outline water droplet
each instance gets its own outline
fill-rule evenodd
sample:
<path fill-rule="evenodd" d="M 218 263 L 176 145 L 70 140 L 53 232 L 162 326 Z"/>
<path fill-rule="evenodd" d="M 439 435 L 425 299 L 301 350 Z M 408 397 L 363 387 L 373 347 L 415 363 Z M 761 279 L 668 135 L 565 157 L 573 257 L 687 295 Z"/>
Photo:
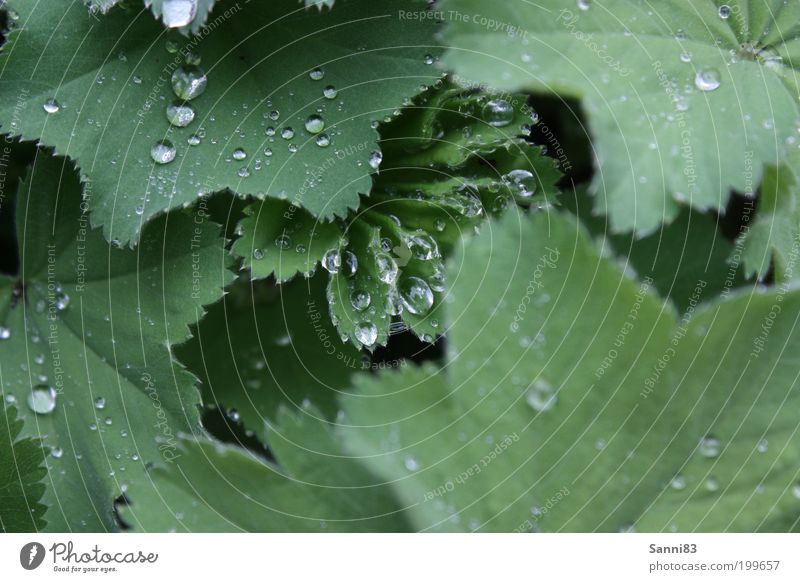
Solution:
<path fill-rule="evenodd" d="M 325 74 L 323 69 L 318 67 L 309 72 L 309 76 L 312 80 L 317 81 L 321 80 L 324 78 Z"/>
<path fill-rule="evenodd" d="M 308 132 L 312 134 L 317 134 L 321 132 L 325 127 L 325 123 L 323 119 L 318 115 L 312 115 L 307 118 L 305 123 L 305 127 Z"/>
<path fill-rule="evenodd" d="M 445 230 L 446 226 L 446 222 L 442 219 L 436 219 L 434 222 L 434 227 L 437 232 L 442 232 Z"/>
<path fill-rule="evenodd" d="M 250 172 L 248 168 L 246 167 L 242 167 L 238 169 L 237 174 L 240 178 L 246 178 L 250 176 Z"/>
<path fill-rule="evenodd" d="M 674 476 L 670 482 L 670 487 L 675 490 L 681 490 L 685 489 L 686 485 L 686 481 L 684 477 L 680 474 Z"/>
<path fill-rule="evenodd" d="M 292 139 L 295 135 L 294 130 L 290 127 L 285 127 L 281 132 L 281 137 L 286 140 Z"/>
<path fill-rule="evenodd" d="M 397 264 L 392 257 L 385 253 L 378 253 L 375 259 L 378 277 L 381 281 L 389 285 L 393 285 L 397 279 L 399 269 Z"/>
<path fill-rule="evenodd" d="M 335 99 L 338 95 L 338 91 L 334 86 L 330 85 L 323 90 L 323 96 L 326 98 L 331 100 Z"/>
<path fill-rule="evenodd" d="M 534 174 L 527 170 L 517 169 L 508 173 L 505 177 L 508 182 L 512 187 L 515 193 L 524 198 L 530 198 L 536 193 L 537 187 L 537 180 Z"/>
<path fill-rule="evenodd" d="M 58 459 L 62 457 L 63 455 L 63 451 L 60 447 L 56 447 L 52 449 L 50 453 L 52 457 Z"/>
<path fill-rule="evenodd" d="M 351 294 L 350 298 L 351 304 L 354 310 L 359 312 L 363 311 L 367 309 L 371 303 L 371 296 L 368 292 L 364 291 L 354 290 Z"/>
<path fill-rule="evenodd" d="M 410 252 L 413 257 L 422 261 L 428 261 L 439 256 L 439 250 L 436 242 L 431 235 L 422 230 L 418 230 L 410 235 L 406 235 L 403 242 Z"/>
<path fill-rule="evenodd" d="M 187 103 L 179 101 L 175 101 L 166 107 L 166 115 L 170 124 L 177 127 L 186 127 L 195 119 L 195 110 Z"/>
<path fill-rule="evenodd" d="M 514 115 L 514 110 L 512 105 L 507 101 L 500 99 L 492 99 L 483 106 L 482 113 L 482 118 L 490 125 L 496 127 L 503 127 L 508 125 L 513 121 Z"/>
<path fill-rule="evenodd" d="M 315 142 L 319 147 L 327 147 L 331 144 L 330 139 L 328 135 L 324 133 L 317 136 Z"/>
<path fill-rule="evenodd" d="M 238 149 L 235 149 L 232 155 L 235 160 L 240 161 L 246 159 L 247 156 L 246 151 L 240 148 L 236 148 Z"/>
<path fill-rule="evenodd" d="M 553 408 L 557 401 L 557 396 L 556 391 L 550 383 L 543 379 L 538 379 L 530 385 L 526 394 L 526 403 L 537 412 L 544 412 Z"/>
<path fill-rule="evenodd" d="M 580 10 L 584 11 L 588 11 L 590 9 L 591 5 L 591 0 L 577 0 L 577 6 Z"/>
<path fill-rule="evenodd" d="M 374 170 L 378 170 L 383 160 L 382 152 L 378 151 L 373 151 L 370 155 L 369 160 L 369 164 Z"/>
<path fill-rule="evenodd" d="M 196 134 L 191 134 L 187 139 L 187 143 L 191 146 L 198 146 L 201 142 L 201 138 Z"/>
<path fill-rule="evenodd" d="M 150 153 L 152 160 L 159 164 L 166 164 L 174 160 L 176 156 L 176 150 L 171 141 L 165 139 L 158 141 L 151 147 Z"/>
<path fill-rule="evenodd" d="M 721 444 L 719 440 L 711 435 L 707 435 L 700 441 L 698 450 L 701 455 L 707 458 L 714 458 L 719 456 Z"/>
<path fill-rule="evenodd" d="M 413 456 L 407 456 L 404 460 L 404 464 L 405 468 L 409 471 L 417 471 L 420 466 L 418 460 Z"/>
<path fill-rule="evenodd" d="M 721 84 L 719 72 L 715 69 L 703 69 L 705 70 L 698 71 L 695 78 L 695 86 L 702 91 L 712 91 L 717 89 Z"/>
<path fill-rule="evenodd" d="M 38 414 L 48 414 L 55 410 L 57 393 L 52 387 L 45 385 L 38 385 L 33 388 L 27 397 L 27 404 L 32 411 Z"/>
<path fill-rule="evenodd" d="M 430 54 L 426 54 L 424 57 L 423 62 L 427 65 L 433 65 L 435 61 L 434 57 Z"/>
<path fill-rule="evenodd" d="M 65 293 L 59 289 L 55 296 L 55 306 L 58 311 L 65 311 L 69 307 L 71 300 L 69 296 Z"/>
<path fill-rule="evenodd" d="M 6 340 L 10 338 L 11 336 L 11 332 L 9 328 L 2 326 L 0 326 L 0 340 Z"/>
<path fill-rule="evenodd" d="M 731 9 L 729 5 L 724 4 L 719 7 L 718 13 L 720 18 L 724 20 L 728 19 L 731 13 Z"/>
<path fill-rule="evenodd" d="M 352 251 L 346 250 L 343 256 L 343 274 L 348 277 L 352 276 L 357 272 L 358 266 L 358 261 L 356 256 Z"/>
<path fill-rule="evenodd" d="M 800 482 L 794 484 L 792 488 L 792 492 L 793 496 L 797 499 L 800 499 Z"/>
<path fill-rule="evenodd" d="M 103 397 L 99 397 L 95 399 L 94 405 L 96 409 L 104 409 L 106 405 L 106 401 Z"/>
<path fill-rule="evenodd" d="M 341 255 L 337 249 L 332 249 L 327 251 L 323 257 L 321 262 L 324 269 L 332 274 L 337 274 L 341 265 Z"/>
<path fill-rule="evenodd" d="M 298 146 L 295 144 L 292 143 L 288 145 L 288 151 L 293 154 L 297 152 L 298 150 Z"/>
<path fill-rule="evenodd" d="M 189 65 L 200 65 L 201 61 L 201 56 L 197 53 L 191 51 L 186 54 L 185 59 L 185 63 Z"/>
<path fill-rule="evenodd" d="M 759 453 L 766 453 L 768 449 L 768 440 L 766 439 L 761 439 L 758 444 L 757 449 Z"/>
<path fill-rule="evenodd" d="M 434 302 L 434 295 L 427 283 L 420 278 L 411 276 L 402 279 L 399 286 L 399 290 L 404 306 L 411 314 L 418 315 L 424 315 L 430 310 Z"/>
<path fill-rule="evenodd" d="M 186 101 L 192 100 L 200 95 L 206 90 L 207 84 L 207 78 L 205 72 L 199 66 L 191 65 L 177 68 L 171 77 L 172 87 L 175 93 L 181 100 Z"/>
<path fill-rule="evenodd" d="M 197 0 L 164 0 L 162 3 L 162 18 L 165 25 L 170 28 L 177 28 L 189 25 L 196 16 L 197 8 Z"/>
<path fill-rule="evenodd" d="M 706 490 L 710 492 L 715 492 L 719 490 L 720 486 L 719 481 L 713 476 L 709 476 L 706 480 L 704 484 Z"/>
<path fill-rule="evenodd" d="M 44 102 L 43 107 L 44 111 L 49 114 L 53 114 L 60 111 L 60 106 L 58 102 L 53 98 L 49 98 Z"/>
<path fill-rule="evenodd" d="M 287 250 L 291 247 L 292 243 L 291 244 L 291 239 L 288 235 L 284 234 L 275 239 L 275 246 L 282 250 Z"/>
<path fill-rule="evenodd" d="M 680 56 L 680 60 L 685 63 L 687 63 L 691 62 L 692 58 L 692 54 L 689 52 L 684 51 L 686 52 L 682 52 Z"/>
<path fill-rule="evenodd" d="M 355 329 L 355 336 L 358 341 L 365 346 L 371 346 L 375 344 L 377 340 L 378 331 L 376 325 L 370 322 L 360 322 Z"/>
<path fill-rule="evenodd" d="M 263 259 L 265 255 L 263 250 L 258 248 L 255 248 L 252 253 L 253 258 L 258 261 L 263 260 Z"/>

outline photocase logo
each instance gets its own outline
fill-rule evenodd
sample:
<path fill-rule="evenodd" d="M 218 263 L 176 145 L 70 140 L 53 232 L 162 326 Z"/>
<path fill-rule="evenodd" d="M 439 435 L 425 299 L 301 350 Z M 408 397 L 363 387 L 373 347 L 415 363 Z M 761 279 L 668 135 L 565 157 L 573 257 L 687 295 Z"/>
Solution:
<path fill-rule="evenodd" d="M 42 544 L 35 542 L 30 542 L 23 546 L 20 552 L 20 562 L 23 568 L 27 570 L 33 570 L 40 566 L 44 559 L 46 552 L 44 547 Z"/>

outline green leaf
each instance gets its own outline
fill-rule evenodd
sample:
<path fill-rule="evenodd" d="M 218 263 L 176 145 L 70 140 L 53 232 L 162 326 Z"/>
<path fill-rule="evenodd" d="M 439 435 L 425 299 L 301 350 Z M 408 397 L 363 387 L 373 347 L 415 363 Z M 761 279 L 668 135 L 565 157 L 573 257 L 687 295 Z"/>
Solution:
<path fill-rule="evenodd" d="M 173 466 L 158 467 L 151 472 L 155 489 L 131 490 L 132 506 L 123 510 L 123 518 L 130 511 L 135 511 L 139 524 L 136 529 L 140 531 L 227 531 L 272 532 L 295 531 L 408 531 L 408 526 L 389 487 L 377 480 L 357 461 L 348 457 L 342 450 L 340 441 L 327 426 L 314 418 L 320 414 L 312 409 L 306 409 L 295 415 L 284 412 L 271 430 L 277 464 L 260 460 L 239 449 L 203 441 L 184 441 L 180 457 Z"/>
<path fill-rule="evenodd" d="M 798 116 L 798 86 L 796 76 L 800 5 L 779 0 L 727 2 L 731 9 L 727 20 L 719 16 L 720 1 L 705 0 L 646 3 L 633 0 L 594 0 L 585 3 L 587 10 L 555 0 L 532 3 L 497 1 L 488 6 L 479 0 L 444 0 L 439 7 L 444 15 L 457 14 L 445 27 L 446 66 L 472 82 L 480 81 L 506 91 L 525 90 L 580 98 L 590 127 L 597 168 L 592 184 L 597 209 L 609 215 L 613 231 L 648 233 L 676 217 L 683 202 L 697 209 L 724 209 L 731 189 L 752 195 L 766 163 L 775 165 L 786 158 L 788 140 L 795 138 Z"/>
<path fill-rule="evenodd" d="M 313 432 L 306 424 L 289 434 L 284 420 L 269 441 L 289 474 L 302 482 L 301 471 L 317 469 L 320 484 L 337 474 L 351 475 L 353 458 L 380 483 L 388 484 L 411 529 L 418 531 L 796 531 L 800 519 L 799 446 L 794 412 L 800 399 L 797 385 L 799 292 L 782 290 L 739 293 L 705 307 L 690 309 L 680 317 L 653 294 L 651 282 L 635 280 L 618 270 L 614 261 L 602 257 L 577 222 L 549 211 L 528 217 L 513 212 L 492 225 L 492 237 L 473 238 L 450 265 L 448 356 L 442 368 L 430 364 L 397 372 L 354 376 L 356 392 L 340 396 L 343 410 L 331 438 L 345 445 L 308 445 Z M 260 478 L 256 504 L 247 502 L 254 486 L 248 471 L 223 464 L 236 453 L 199 443 L 192 467 L 160 469 L 155 478 L 166 507 L 155 506 L 152 530 L 176 527 L 169 515 L 179 510 L 190 530 L 221 527 L 196 500 L 209 500 L 211 510 L 247 530 L 308 530 L 308 522 L 288 522 L 262 512 L 265 498 L 275 510 L 305 494 L 306 482 L 285 488 Z M 361 491 L 338 491 L 337 507 L 360 508 Z M 316 518 L 333 509 L 318 509 L 325 501 L 319 494 L 308 505 Z M 187 497 L 170 494 L 172 483 L 186 491 L 200 486 L 201 492 Z M 374 525 L 365 521 L 348 525 L 367 532 Z M 305 421 L 316 414 L 303 408 L 296 417 Z M 153 493 L 147 493 L 140 502 L 149 507 Z M 323 450 L 325 463 L 314 455 Z"/>
<path fill-rule="evenodd" d="M 228 189 L 244 196 L 287 197 L 326 220 L 345 215 L 371 187 L 369 156 L 377 147 L 378 133 L 370 125 L 440 76 L 425 56 L 438 54 L 431 40 L 436 23 L 399 20 L 398 9 L 426 9 L 422 0 L 394 0 L 378 3 L 362 0 L 341 2 L 337 9 L 320 13 L 305 10 L 294 0 L 242 3 L 220 1 L 202 33 L 190 39 L 170 35 L 142 10 L 138 15 L 116 6 L 97 22 L 81 5 L 33 4 L 16 0 L 7 5 L 18 12 L 21 26 L 13 29 L 2 51 L 0 82 L 0 122 L 4 131 L 54 147 L 59 154 L 70 156 L 93 187 L 92 224 L 103 225 L 107 240 L 135 241 L 145 221 L 164 211 L 194 202 L 198 195 Z M 186 60 L 199 63 L 207 78 L 207 90 L 189 102 L 196 118 L 185 127 L 172 127 L 165 112 L 175 98 L 171 78 L 178 71 L 191 72 Z M 321 115 L 331 145 L 321 148 L 304 125 L 311 115 Z M 151 158 L 151 148 L 162 161 L 171 158 L 172 148 L 155 146 L 166 139 L 174 146 L 175 160 L 160 165 Z M 328 85 L 339 91 L 333 100 L 322 95 Z M 307 184 L 314 175 L 324 177 L 312 190 Z M 294 137 L 283 139 L 282 131 L 291 129 Z"/>
<path fill-rule="evenodd" d="M 177 455 L 177 432 L 199 433 L 197 380 L 172 359 L 171 347 L 189 338 L 188 326 L 204 315 L 202 306 L 218 300 L 233 276 L 226 268 L 230 261 L 217 227 L 206 220 L 203 202 L 193 211 L 166 215 L 146 227 L 138 251 L 114 249 L 104 241 L 100 232 L 90 230 L 85 209 L 93 193 L 82 190 L 71 165 L 40 150 L 17 199 L 17 228 L 21 261 L 19 276 L 0 278 L 0 323 L 11 335 L 0 346 L 3 352 L 3 391 L 28 404 L 19 411 L 25 437 L 42 437 L 53 452 L 45 503 L 49 506 L 48 529 L 54 531 L 104 531 L 117 529 L 112 502 L 129 486 L 149 483 L 143 469 L 145 464 Z"/>
<path fill-rule="evenodd" d="M 783 282 L 798 278 L 798 255 L 800 248 L 800 186 L 796 170 L 800 169 L 800 155 L 794 150 L 788 163 L 777 166 L 767 166 L 761 187 L 757 212 L 751 224 L 747 224 L 738 242 L 743 246 L 742 259 L 747 277 L 757 276 L 758 281 L 762 281 L 773 269 L 775 281 Z"/>
<path fill-rule="evenodd" d="M 735 253 L 741 249 L 724 236 L 718 227 L 716 217 L 684 208 L 673 223 L 663 225 L 655 232 L 645 237 L 637 237 L 634 233 L 611 235 L 607 217 L 591 214 L 591 200 L 583 186 L 570 193 L 564 192 L 559 199 L 577 215 L 597 241 L 601 251 L 616 256 L 619 266 L 641 280 L 649 278 L 661 297 L 670 300 L 680 312 L 728 294 L 742 285 L 744 281 L 741 257 Z"/>
<path fill-rule="evenodd" d="M 44 453 L 40 440 L 31 438 L 18 438 L 22 430 L 23 422 L 17 418 L 17 410 L 12 406 L 5 406 L 0 415 L 0 533 L 41 531 L 46 525 L 43 516 L 47 507 L 40 502 L 46 488 L 42 481 L 47 473 L 44 464 Z"/>
<path fill-rule="evenodd" d="M 198 326 L 193 339 L 176 349 L 177 358 L 202 380 L 203 401 L 207 405 L 221 405 L 230 411 L 235 410 L 245 427 L 255 431 L 266 441 L 264 431 L 268 420 L 274 420 L 280 404 L 297 408 L 310 398 L 327 418 L 333 418 L 337 410 L 336 397 L 340 392 L 349 388 L 351 374 L 366 367 L 359 353 L 351 346 L 342 343 L 328 316 L 325 295 L 326 278 L 318 276 L 309 280 L 301 279 L 279 286 L 267 286 L 262 283 L 243 282 L 233 286 L 223 301 L 210 309 L 209 313 Z"/>
<path fill-rule="evenodd" d="M 321 263 L 331 275 L 328 293 L 331 315 L 341 334 L 357 346 L 371 348 L 385 344 L 394 324 L 408 328 L 427 342 L 443 332 L 440 308 L 445 282 L 443 261 L 459 243 L 462 236 L 476 228 L 487 216 L 498 215 L 515 202 L 524 205 L 544 205 L 556 199 L 556 182 L 560 177 L 555 161 L 544 156 L 542 148 L 531 146 L 524 140 L 536 118 L 523 95 L 494 96 L 476 91 L 466 91 L 447 82 L 415 99 L 394 121 L 389 118 L 381 129 L 380 147 L 384 155 L 369 198 L 365 199 L 359 211 L 336 223 L 322 223 L 301 208 L 276 199 L 254 204 L 240 225 L 242 235 L 232 247 L 257 278 L 275 274 L 278 281 L 286 281 L 298 273 L 309 274 Z"/>
<path fill-rule="evenodd" d="M 602 259 L 574 222 L 551 214 L 538 214 L 520 224 L 512 215 L 495 228 L 492 236 L 472 240 L 465 250 L 470 268 L 451 271 L 453 302 L 447 305 L 450 326 L 448 359 L 442 371 L 430 366 L 373 379 L 359 378 L 356 394 L 344 398 L 347 443 L 385 480 L 392 482 L 415 530 L 564 531 L 613 531 L 622 530 L 777 531 L 796 530 L 800 507 L 796 492 L 799 442 L 793 411 L 800 396 L 796 384 L 798 291 L 745 293 L 684 315 L 681 320 L 652 295 L 652 286 L 621 274 L 609 260 Z M 756 346 L 776 304 L 783 308 L 768 336 L 769 351 L 757 353 Z M 713 476 L 719 489 L 707 490 Z"/>

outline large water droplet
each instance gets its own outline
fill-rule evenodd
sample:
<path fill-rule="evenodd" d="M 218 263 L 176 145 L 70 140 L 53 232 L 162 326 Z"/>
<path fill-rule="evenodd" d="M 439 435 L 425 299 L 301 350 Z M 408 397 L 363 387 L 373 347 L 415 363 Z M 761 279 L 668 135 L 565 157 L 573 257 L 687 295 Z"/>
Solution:
<path fill-rule="evenodd" d="M 186 127 L 195 119 L 195 110 L 187 103 L 179 101 L 175 101 L 167 106 L 166 111 L 166 115 L 169 122 L 173 125 L 179 127 Z"/>
<path fill-rule="evenodd" d="M 423 315 L 429 311 L 433 305 L 434 301 L 434 295 L 427 283 L 420 278 L 411 276 L 403 278 L 400 283 L 399 290 L 405 308 L 411 313 L 415 315 Z"/>
<path fill-rule="evenodd" d="M 371 296 L 368 292 L 364 291 L 354 290 L 351 294 L 350 298 L 351 304 L 354 310 L 359 312 L 363 311 L 367 309 L 371 303 Z"/>
<path fill-rule="evenodd" d="M 318 67 L 309 72 L 309 76 L 312 80 L 317 81 L 321 80 L 324 78 L 325 74 L 323 69 Z"/>
<path fill-rule="evenodd" d="M 94 404 L 96 409 L 104 409 L 106 405 L 106 401 L 104 397 L 99 397 L 95 399 L 95 403 Z"/>
<path fill-rule="evenodd" d="M 177 28 L 189 25 L 195 17 L 197 12 L 197 0 L 164 0 L 162 3 L 162 16 L 164 24 L 170 28 Z"/>
<path fill-rule="evenodd" d="M 731 9 L 729 5 L 725 4 L 724 4 L 719 7 L 718 11 L 719 17 L 723 19 L 723 20 L 727 20 L 729 17 L 731 13 Z"/>
<path fill-rule="evenodd" d="M 325 123 L 323 119 L 318 115 L 312 115 L 307 118 L 305 123 L 305 127 L 308 132 L 312 134 L 317 134 L 321 132 L 325 127 Z"/>
<path fill-rule="evenodd" d="M 352 251 L 346 250 L 343 256 L 343 261 L 342 263 L 343 267 L 342 271 L 345 276 L 350 277 L 354 275 L 357 271 L 358 267 L 358 260 L 356 256 Z"/>
<path fill-rule="evenodd" d="M 702 91 L 712 91 L 717 89 L 721 83 L 719 72 L 715 69 L 704 69 L 697 72 L 695 79 L 695 86 Z"/>
<path fill-rule="evenodd" d="M 518 169 L 510 172 L 505 176 L 514 193 L 524 198 L 530 198 L 536 193 L 537 187 L 537 180 L 534 174 L 527 170 L 522 169 Z"/>
<path fill-rule="evenodd" d="M 321 263 L 324 269 L 332 274 L 337 274 L 341 265 L 341 255 L 337 249 L 332 249 L 327 251 L 323 257 Z"/>
<path fill-rule="evenodd" d="M 377 340 L 378 331 L 376 325 L 370 322 L 360 322 L 355 329 L 355 335 L 357 340 L 362 344 L 366 346 L 371 346 L 375 344 Z"/>
<path fill-rule="evenodd" d="M 244 149 L 240 148 L 236 148 L 238 149 L 235 149 L 232 155 L 235 160 L 240 161 L 246 159 L 247 155 L 247 154 Z"/>
<path fill-rule="evenodd" d="M 330 139 L 328 135 L 323 133 L 317 136 L 315 142 L 318 146 L 323 148 L 329 146 L 331 142 L 330 143 Z"/>
<path fill-rule="evenodd" d="M 175 93 L 181 100 L 186 101 L 192 100 L 200 95 L 206 90 L 207 84 L 207 78 L 205 72 L 199 66 L 189 65 L 175 70 L 171 78 L 172 86 Z"/>
<path fill-rule="evenodd" d="M 422 230 L 418 230 L 413 233 L 404 237 L 404 242 L 407 248 L 410 250 L 413 257 L 419 260 L 428 261 L 439 256 L 439 250 L 436 241 L 428 234 Z"/>
<path fill-rule="evenodd" d="M 292 139 L 295 135 L 294 130 L 290 127 L 285 127 L 281 132 L 281 137 L 286 140 Z"/>
<path fill-rule="evenodd" d="M 398 274 L 398 266 L 392 257 L 385 253 L 378 253 L 375 258 L 378 276 L 381 281 L 387 284 L 392 285 L 396 282 Z"/>
<path fill-rule="evenodd" d="M 150 153 L 152 160 L 159 164 L 166 164 L 174 160 L 176 156 L 176 149 L 172 142 L 166 139 L 157 141 L 151 148 Z"/>
<path fill-rule="evenodd" d="M 338 91 L 334 86 L 330 85 L 323 90 L 323 96 L 326 98 L 331 100 L 336 98 L 338 95 Z"/>
<path fill-rule="evenodd" d="M 513 121 L 514 115 L 514 110 L 512 105 L 507 101 L 500 99 L 492 99 L 485 104 L 482 110 L 482 118 L 490 125 L 496 127 L 503 127 L 508 125 Z"/>
<path fill-rule="evenodd" d="M 27 404 L 32 411 L 38 414 L 50 414 L 55 408 L 57 395 L 55 391 L 52 387 L 45 385 L 38 385 L 33 388 L 27 397 Z"/>
<path fill-rule="evenodd" d="M 543 412 L 549 410 L 555 406 L 557 399 L 556 391 L 550 383 L 543 379 L 537 379 L 528 389 L 526 396 L 526 403 L 537 412 Z"/>
<path fill-rule="evenodd" d="M 57 113 L 60 109 L 60 104 L 53 98 L 49 98 L 43 103 L 43 108 L 46 113 L 51 114 Z"/>
<path fill-rule="evenodd" d="M 383 158 L 381 151 L 373 151 L 370 155 L 369 160 L 369 164 L 374 170 L 378 170 L 382 162 Z"/>

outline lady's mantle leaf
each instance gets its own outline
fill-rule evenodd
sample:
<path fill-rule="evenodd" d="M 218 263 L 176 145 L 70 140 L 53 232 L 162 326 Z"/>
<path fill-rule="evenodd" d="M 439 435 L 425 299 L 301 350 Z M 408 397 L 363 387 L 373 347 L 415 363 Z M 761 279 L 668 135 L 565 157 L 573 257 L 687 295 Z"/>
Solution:
<path fill-rule="evenodd" d="M 593 0 L 584 2 L 499 0 L 488 4 L 480 0 L 444 0 L 440 6 L 444 16 L 453 15 L 446 27 L 446 65 L 468 79 L 481 81 L 505 90 L 528 90 L 582 98 L 592 133 L 597 169 L 592 185 L 597 208 L 609 215 L 614 231 L 652 232 L 661 222 L 674 220 L 683 202 L 700 209 L 724 209 L 731 189 L 752 194 L 759 182 L 764 164 L 776 164 L 785 158 L 789 145 L 795 142 L 799 112 L 797 74 L 800 3 L 779 0 L 729 2 L 727 12 L 713 0 L 642 2 L 635 0 Z"/>
<path fill-rule="evenodd" d="M 49 531 L 107 531 L 119 527 L 113 513 L 113 501 L 132 485 L 148 486 L 143 465 L 159 460 L 168 461 L 178 454 L 176 436 L 179 432 L 199 432 L 198 395 L 194 378 L 172 359 L 172 346 L 189 338 L 189 326 L 203 315 L 203 306 L 219 299 L 233 275 L 225 268 L 230 262 L 217 226 L 208 222 L 201 203 L 194 213 L 168 214 L 146 227 L 138 251 L 115 249 L 106 243 L 99 232 L 90 230 L 85 210 L 92 191 L 81 193 L 78 179 L 70 165 L 41 151 L 18 195 L 16 216 L 21 267 L 18 276 L 0 278 L 0 324 L 7 338 L 0 340 L 3 393 L 17 400 L 25 437 L 40 437 L 52 449 L 46 501 Z"/>
<path fill-rule="evenodd" d="M 32 438 L 18 438 L 22 429 L 23 422 L 17 418 L 17 410 L 12 406 L 0 407 L 0 533 L 41 531 L 45 525 L 43 515 L 47 508 L 40 502 L 46 488 L 42 481 L 47 473 L 44 464 L 44 452 L 40 440 Z"/>
<path fill-rule="evenodd" d="M 98 20 L 79 3 L 14 1 L 6 4 L 20 15 L 0 58 L 0 120 L 2 131 L 38 140 L 75 160 L 85 179 L 93 182 L 92 222 L 103 227 L 107 240 L 135 241 L 146 220 L 169 209 L 194 202 L 198 195 L 228 188 L 241 195 L 287 197 L 322 219 L 345 215 L 371 187 L 369 156 L 377 147 L 377 131 L 370 126 L 439 76 L 431 64 L 437 49 L 430 44 L 435 23 L 398 19 L 399 9 L 426 9 L 426 3 L 416 0 L 350 0 L 330 11 L 307 10 L 295 0 L 253 2 L 221 1 L 201 33 L 189 39 L 171 35 L 143 9 L 136 15 L 116 6 Z M 306 187 L 309 177 L 322 172 L 323 178 L 314 190 Z M 333 169 L 323 165 L 331 155 L 338 161 Z"/>

